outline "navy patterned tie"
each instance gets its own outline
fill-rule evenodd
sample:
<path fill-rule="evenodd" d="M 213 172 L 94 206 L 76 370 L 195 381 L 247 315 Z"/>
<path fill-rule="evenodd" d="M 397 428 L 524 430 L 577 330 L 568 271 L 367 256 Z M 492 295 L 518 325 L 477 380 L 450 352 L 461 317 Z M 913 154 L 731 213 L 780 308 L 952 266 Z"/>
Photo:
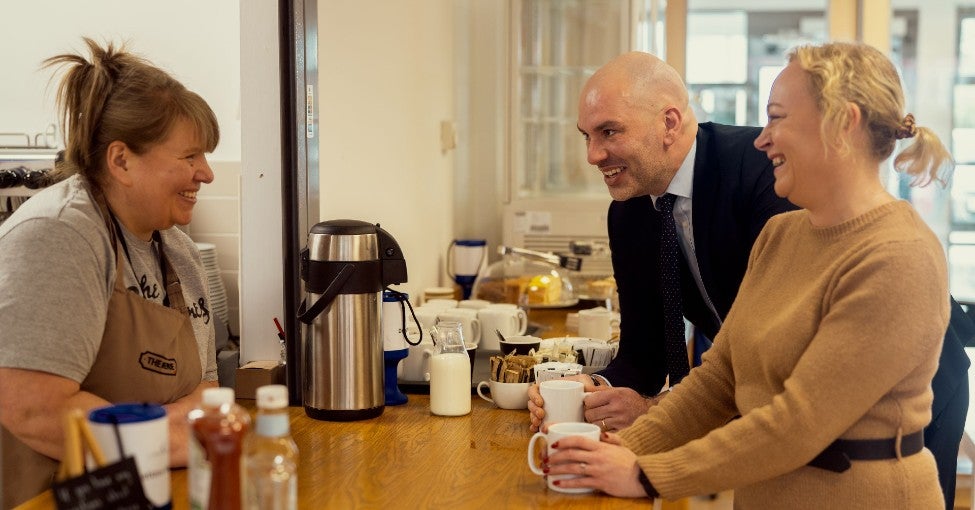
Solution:
<path fill-rule="evenodd" d="M 658 198 L 656 203 L 661 215 L 660 266 L 660 280 L 663 299 L 664 333 L 667 367 L 671 385 L 677 384 L 686 376 L 689 371 L 680 285 L 679 259 L 682 255 L 679 247 L 676 226 L 673 216 L 673 208 L 676 196 L 668 193 Z"/>

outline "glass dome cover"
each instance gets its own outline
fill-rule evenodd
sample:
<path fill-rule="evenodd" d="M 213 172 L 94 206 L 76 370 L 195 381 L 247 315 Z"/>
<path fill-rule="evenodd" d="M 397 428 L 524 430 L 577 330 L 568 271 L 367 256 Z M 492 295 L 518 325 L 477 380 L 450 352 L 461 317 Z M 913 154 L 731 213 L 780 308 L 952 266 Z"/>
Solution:
<path fill-rule="evenodd" d="M 502 256 L 501 260 L 491 264 L 477 276 L 472 292 L 472 299 L 481 299 L 496 303 L 510 303 L 531 308 L 553 308 L 574 306 L 579 301 L 575 295 L 571 278 L 567 271 L 551 263 L 518 254 L 509 253 Z"/>

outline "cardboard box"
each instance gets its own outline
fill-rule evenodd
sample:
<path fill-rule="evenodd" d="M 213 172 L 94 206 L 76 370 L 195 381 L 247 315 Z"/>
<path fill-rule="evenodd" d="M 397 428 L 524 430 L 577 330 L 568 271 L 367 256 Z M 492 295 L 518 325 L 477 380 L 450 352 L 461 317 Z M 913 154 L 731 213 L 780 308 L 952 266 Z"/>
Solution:
<path fill-rule="evenodd" d="M 281 364 L 277 361 L 252 361 L 238 368 L 236 372 L 235 391 L 237 399 L 255 399 L 257 387 L 273 384 L 285 384 L 285 365 Z"/>

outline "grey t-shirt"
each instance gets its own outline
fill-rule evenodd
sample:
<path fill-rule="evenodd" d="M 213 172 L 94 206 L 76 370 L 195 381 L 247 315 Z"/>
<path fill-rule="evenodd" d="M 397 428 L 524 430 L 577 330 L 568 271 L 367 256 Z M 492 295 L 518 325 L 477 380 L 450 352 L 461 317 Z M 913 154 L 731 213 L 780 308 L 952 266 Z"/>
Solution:
<path fill-rule="evenodd" d="M 104 331 L 108 305 L 116 277 L 115 255 L 105 223 L 83 180 L 74 176 L 37 193 L 0 226 L 0 366 L 42 371 L 62 376 L 80 383 L 84 380 L 95 360 Z M 160 232 L 165 252 L 179 277 L 196 338 L 204 381 L 215 381 L 217 377 L 213 324 L 209 303 L 207 280 L 198 250 L 188 235 L 174 227 Z M 165 287 L 161 280 L 157 243 L 142 241 L 122 228 L 130 256 L 119 250 L 125 287 L 156 303 L 163 303 Z"/>

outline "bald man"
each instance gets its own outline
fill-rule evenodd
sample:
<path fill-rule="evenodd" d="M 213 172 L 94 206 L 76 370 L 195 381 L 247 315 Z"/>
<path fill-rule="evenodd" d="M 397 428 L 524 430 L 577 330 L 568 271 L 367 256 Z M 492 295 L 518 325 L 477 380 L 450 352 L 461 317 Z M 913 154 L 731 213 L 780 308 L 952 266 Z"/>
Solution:
<path fill-rule="evenodd" d="M 775 195 L 771 161 L 752 145 L 761 129 L 698 122 L 689 106 L 687 90 L 676 70 L 649 53 L 633 52 L 618 56 L 598 70 L 586 83 L 580 95 L 578 127 L 586 142 L 589 163 L 598 168 L 613 200 L 608 213 L 608 230 L 622 318 L 619 353 L 609 366 L 594 376 L 578 376 L 594 394 L 586 398 L 586 420 L 609 430 L 621 430 L 659 400 L 668 378 L 659 264 L 662 216 L 656 208 L 657 198 L 668 193 L 676 196 L 673 209 L 680 249 L 681 305 L 683 316 L 709 338 L 714 338 L 737 293 L 753 242 L 769 217 L 796 207 Z M 531 429 L 537 429 L 544 414 L 537 386 L 530 390 Z"/>

